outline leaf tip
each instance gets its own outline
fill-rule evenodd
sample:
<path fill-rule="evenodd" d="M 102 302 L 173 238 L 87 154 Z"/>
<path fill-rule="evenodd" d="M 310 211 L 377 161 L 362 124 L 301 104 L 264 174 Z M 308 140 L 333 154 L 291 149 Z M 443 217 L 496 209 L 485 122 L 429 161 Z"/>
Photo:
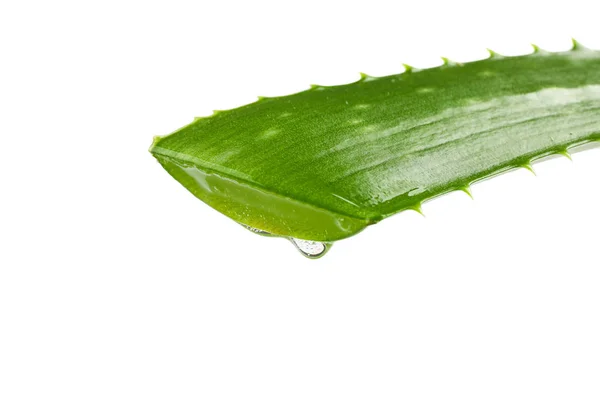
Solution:
<path fill-rule="evenodd" d="M 153 137 L 151 145 L 148 150 L 151 154 L 152 153 L 155 146 L 162 140 L 163 136 L 155 135 Z"/>

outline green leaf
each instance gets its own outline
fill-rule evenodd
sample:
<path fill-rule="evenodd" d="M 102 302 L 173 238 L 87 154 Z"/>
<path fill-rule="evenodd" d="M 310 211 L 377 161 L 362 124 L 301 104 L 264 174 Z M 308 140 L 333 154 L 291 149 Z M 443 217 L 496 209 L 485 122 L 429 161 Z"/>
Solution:
<path fill-rule="evenodd" d="M 261 98 L 255 103 L 195 120 L 173 134 L 155 139 L 150 150 L 166 170 L 198 198 L 239 223 L 276 235 L 323 242 L 330 242 L 346 238 L 387 217 L 407 209 L 419 210 L 424 201 L 454 190 L 468 191 L 472 183 L 515 168 L 530 168 L 531 162 L 551 154 L 567 155 L 571 146 L 600 140 L 600 52 L 588 50 L 575 41 L 572 51 L 557 53 L 544 52 L 534 45 L 534 54 L 507 58 L 491 51 L 489 59 L 462 64 L 445 59 L 441 67 L 417 70 L 407 66 L 405 73 L 378 78 L 362 74 L 356 83 L 327 87 L 315 85 L 306 91 L 283 97 Z"/>

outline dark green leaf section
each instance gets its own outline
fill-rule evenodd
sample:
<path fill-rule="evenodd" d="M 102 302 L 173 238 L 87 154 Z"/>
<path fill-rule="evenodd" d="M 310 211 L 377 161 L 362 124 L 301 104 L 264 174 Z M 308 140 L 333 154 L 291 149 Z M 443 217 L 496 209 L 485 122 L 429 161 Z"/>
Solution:
<path fill-rule="evenodd" d="M 471 183 L 514 168 L 527 167 L 532 160 L 551 154 L 565 154 L 572 145 L 600 140 L 600 53 L 576 45 L 572 51 L 557 53 L 537 51 L 527 56 L 503 57 L 493 53 L 489 59 L 463 64 L 446 61 L 441 67 L 376 78 L 364 75 L 355 83 L 331 87 L 315 86 L 304 92 L 278 98 L 263 98 L 249 105 L 198 119 L 171 135 L 155 139 L 151 151 L 167 171 L 196 196 L 217 210 L 241 223 L 280 235 L 319 241 L 332 241 L 345 238 L 386 217 L 406 209 L 418 209 L 423 201 L 454 190 L 467 190 Z"/>

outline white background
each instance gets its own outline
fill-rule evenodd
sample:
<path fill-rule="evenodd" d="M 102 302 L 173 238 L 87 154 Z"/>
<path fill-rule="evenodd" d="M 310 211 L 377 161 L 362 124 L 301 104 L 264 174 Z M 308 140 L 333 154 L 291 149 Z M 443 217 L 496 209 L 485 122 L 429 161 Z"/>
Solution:
<path fill-rule="evenodd" d="M 462 193 L 454 193 L 424 205 L 425 218 L 413 212 L 402 213 L 335 245 L 329 254 L 316 262 L 302 258 L 286 240 L 258 237 L 200 202 L 163 171 L 147 151 L 153 136 L 166 134 L 215 109 L 227 109 L 254 101 L 257 96 L 283 95 L 306 89 L 310 83 L 337 84 L 357 80 L 359 70 L 376 76 L 401 72 L 403 61 L 422 68 L 440 64 L 439 55 L 465 61 L 486 57 L 486 46 L 504 54 L 526 54 L 532 42 L 551 50 L 567 50 L 572 35 L 589 47 L 600 48 L 597 13 L 590 2 L 477 2 L 326 2 L 122 1 L 5 1 L 0 4 L 0 188 L 0 399 L 597 399 L 600 395 L 600 267 L 598 248 L 600 148 L 536 165 L 537 178 L 523 169 L 474 186 L 475 202 Z"/>

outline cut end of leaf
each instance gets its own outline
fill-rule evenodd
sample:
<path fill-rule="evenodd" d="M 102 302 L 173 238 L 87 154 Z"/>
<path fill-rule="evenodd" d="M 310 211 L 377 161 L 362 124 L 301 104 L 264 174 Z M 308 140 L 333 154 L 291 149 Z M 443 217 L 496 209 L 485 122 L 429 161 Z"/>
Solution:
<path fill-rule="evenodd" d="M 180 182 L 197 197 L 217 210 L 243 225 L 275 235 L 324 242 L 343 239 L 359 232 L 370 224 L 367 219 L 357 218 L 332 211 L 278 194 L 245 182 L 241 179 L 230 176 L 225 172 L 217 172 L 173 159 L 172 153 L 159 147 L 151 147 L 151 152 L 170 175 Z"/>

